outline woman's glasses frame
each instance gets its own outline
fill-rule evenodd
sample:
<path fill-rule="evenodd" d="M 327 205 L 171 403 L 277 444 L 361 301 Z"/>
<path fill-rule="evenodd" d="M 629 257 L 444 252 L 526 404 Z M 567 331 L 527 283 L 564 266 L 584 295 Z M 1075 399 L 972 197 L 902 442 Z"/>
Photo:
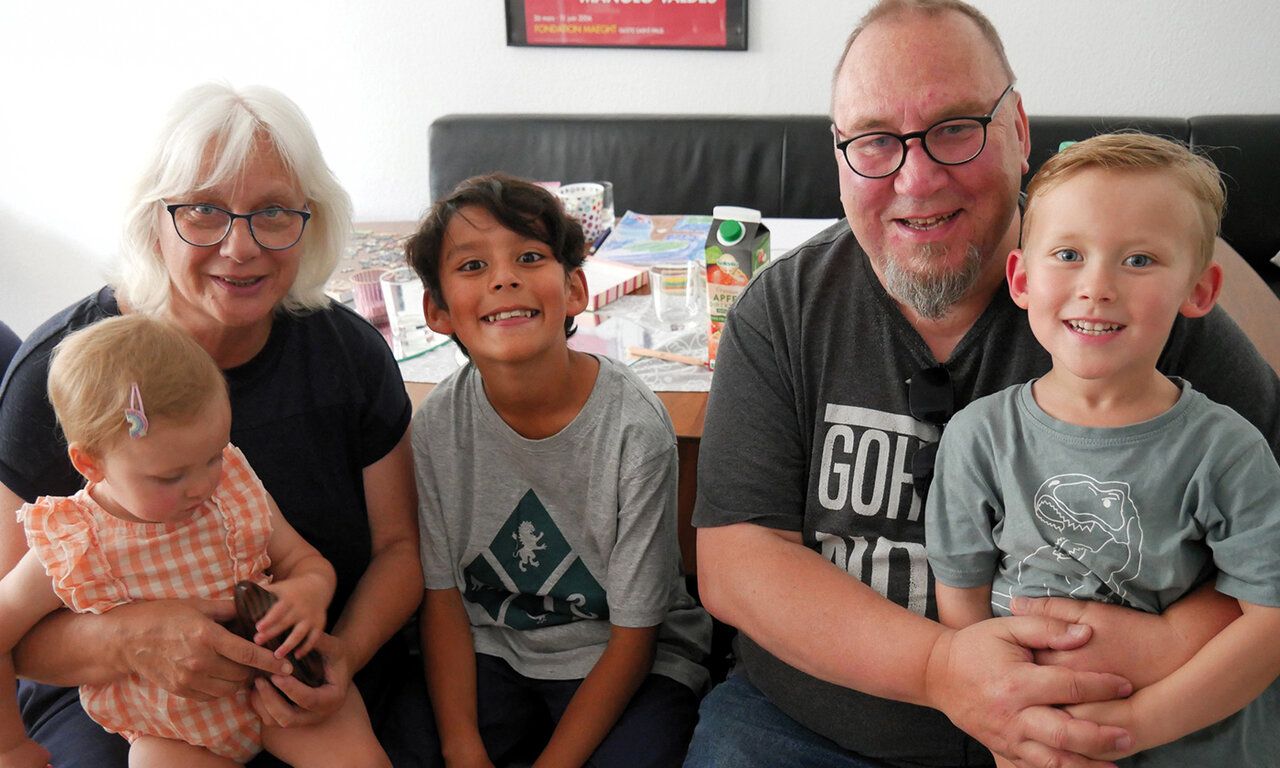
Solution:
<path fill-rule="evenodd" d="M 265 250 L 276 251 L 285 250 L 294 246 L 299 242 L 311 216 L 311 212 L 274 206 L 241 214 L 211 204 L 195 203 L 182 203 L 178 204 L 165 204 L 165 209 L 170 215 L 175 231 L 184 242 L 196 247 L 210 247 L 220 244 L 229 234 L 237 219 L 244 219 L 255 242 Z M 209 242 L 196 242 L 189 237 L 190 233 L 184 233 L 178 221 L 178 213 L 183 209 L 199 207 L 211 209 L 225 215 L 227 219 L 225 228 L 220 236 Z M 282 214 L 297 215 L 301 220 L 296 237 L 289 243 L 282 245 L 269 245 L 261 241 L 254 225 L 254 218 L 267 214 Z"/>

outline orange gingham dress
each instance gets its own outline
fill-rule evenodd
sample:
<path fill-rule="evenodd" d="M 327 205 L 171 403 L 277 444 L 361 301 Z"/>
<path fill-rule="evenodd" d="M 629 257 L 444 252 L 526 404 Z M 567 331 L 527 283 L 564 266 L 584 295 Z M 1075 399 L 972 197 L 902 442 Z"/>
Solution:
<path fill-rule="evenodd" d="M 240 451 L 230 444 L 223 451 L 223 476 L 213 496 L 188 520 L 175 524 L 129 522 L 110 515 L 83 490 L 71 497 L 42 497 L 18 510 L 29 543 L 52 580 L 55 593 L 75 612 L 103 613 L 119 605 L 142 600 L 182 598 L 232 599 L 235 582 L 246 579 L 269 584 L 267 546 L 271 533 L 271 514 L 266 491 Z M 80 686 L 80 698 L 85 711 L 108 731 L 119 733 L 132 742 L 142 735 L 160 736 L 202 746 L 219 755 L 244 763 L 261 749 L 261 720 L 250 707 L 247 686 L 233 695 L 207 702 L 180 697 L 134 675 L 109 684 Z"/>

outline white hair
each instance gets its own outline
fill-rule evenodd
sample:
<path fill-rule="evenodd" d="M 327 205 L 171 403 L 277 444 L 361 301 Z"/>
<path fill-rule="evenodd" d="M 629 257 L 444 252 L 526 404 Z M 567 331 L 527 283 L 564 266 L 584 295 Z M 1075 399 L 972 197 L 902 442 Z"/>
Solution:
<path fill-rule="evenodd" d="M 302 254 L 297 277 L 281 304 L 288 311 L 300 312 L 324 308 L 330 301 L 322 289 L 344 250 L 350 233 L 351 199 L 326 164 L 309 121 L 295 103 L 279 91 L 261 85 L 237 89 L 225 84 L 207 83 L 188 90 L 177 100 L 140 178 L 127 209 L 119 262 L 111 283 L 132 310 L 153 314 L 166 308 L 170 297 L 170 277 L 158 252 L 159 226 L 166 226 L 161 200 L 218 185 L 239 175 L 259 140 L 268 140 L 300 186 L 312 215 L 301 241 Z"/>

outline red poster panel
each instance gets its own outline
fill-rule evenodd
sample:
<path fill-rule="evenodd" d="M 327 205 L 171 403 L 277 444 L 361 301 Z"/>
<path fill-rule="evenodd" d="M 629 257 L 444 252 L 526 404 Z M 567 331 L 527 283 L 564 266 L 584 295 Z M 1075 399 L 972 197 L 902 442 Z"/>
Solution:
<path fill-rule="evenodd" d="M 549 46 L 692 48 L 709 48 L 744 50 L 746 46 L 746 25 L 745 0 L 507 0 L 508 43 L 514 45 Z"/>

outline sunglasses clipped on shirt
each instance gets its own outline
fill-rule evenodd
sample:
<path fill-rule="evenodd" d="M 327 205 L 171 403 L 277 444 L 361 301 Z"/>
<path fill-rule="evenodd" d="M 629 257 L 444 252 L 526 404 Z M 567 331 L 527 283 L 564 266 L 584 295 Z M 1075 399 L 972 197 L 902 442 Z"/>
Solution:
<path fill-rule="evenodd" d="M 956 411 L 954 389 L 949 371 L 941 364 L 922 369 L 907 380 L 909 413 L 913 418 L 937 426 L 941 431 Z M 933 476 L 939 442 L 920 445 L 913 457 L 910 472 L 914 489 L 924 504 Z"/>

